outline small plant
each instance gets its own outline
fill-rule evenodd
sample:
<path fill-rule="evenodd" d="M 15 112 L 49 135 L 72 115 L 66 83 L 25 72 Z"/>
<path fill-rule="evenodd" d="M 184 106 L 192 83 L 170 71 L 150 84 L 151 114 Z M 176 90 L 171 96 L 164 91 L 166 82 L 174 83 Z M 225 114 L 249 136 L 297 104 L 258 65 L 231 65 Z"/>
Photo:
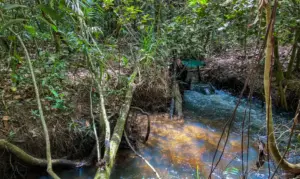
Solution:
<path fill-rule="evenodd" d="M 53 109 L 61 109 L 63 110 L 67 108 L 65 105 L 64 100 L 64 98 L 62 97 L 66 96 L 62 93 L 59 94 L 53 87 L 52 89 L 50 89 L 52 96 L 47 96 L 46 99 L 50 101 L 50 103 L 51 101 L 53 105 L 50 107 Z"/>
<path fill-rule="evenodd" d="M 15 136 L 16 133 L 15 132 L 11 130 L 9 133 L 8 138 L 10 140 L 12 140 Z"/>

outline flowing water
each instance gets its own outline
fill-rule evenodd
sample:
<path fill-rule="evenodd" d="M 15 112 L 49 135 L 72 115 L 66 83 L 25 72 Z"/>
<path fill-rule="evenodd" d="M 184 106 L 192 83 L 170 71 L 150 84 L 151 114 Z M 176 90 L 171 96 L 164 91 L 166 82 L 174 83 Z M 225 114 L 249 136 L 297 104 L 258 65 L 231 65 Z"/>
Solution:
<path fill-rule="evenodd" d="M 185 121 L 173 121 L 162 116 L 157 115 L 152 123 L 150 136 L 148 142 L 143 146 L 139 148 L 139 152 L 154 166 L 162 178 L 167 179 L 196 178 L 196 174 L 201 178 L 205 178 L 209 175 L 212 161 L 222 130 L 225 125 L 226 121 L 231 115 L 238 99 L 227 92 L 213 89 L 213 87 L 207 87 L 207 85 L 198 84 L 192 86 L 191 90 L 185 91 L 184 96 Z M 235 122 L 222 158 L 212 177 L 215 178 L 240 178 L 241 174 L 242 159 L 241 154 L 241 128 L 242 120 L 248 105 L 246 99 L 242 99 L 241 104 L 237 111 Z M 118 153 L 115 167 L 111 178 L 136 179 L 151 178 L 155 178 L 155 175 L 142 159 L 138 158 L 130 149 L 122 149 Z M 268 168 L 266 162 L 261 169 L 257 171 L 255 165 L 258 155 L 257 147 L 255 146 L 254 139 L 260 131 L 264 131 L 265 114 L 260 101 L 253 99 L 251 107 L 251 132 L 248 163 L 249 178 L 257 179 L 262 178 L 267 178 Z M 93 168 L 81 168 L 81 169 L 65 171 L 59 175 L 63 178 L 93 178 L 96 170 Z M 279 113 L 274 111 L 274 120 L 286 120 L 288 114 L 284 113 Z M 245 147 L 244 152 L 244 163 L 246 166 L 246 154 L 247 150 Z M 245 135 L 245 146 L 246 146 L 247 137 Z M 222 153 L 218 150 L 217 157 Z"/>

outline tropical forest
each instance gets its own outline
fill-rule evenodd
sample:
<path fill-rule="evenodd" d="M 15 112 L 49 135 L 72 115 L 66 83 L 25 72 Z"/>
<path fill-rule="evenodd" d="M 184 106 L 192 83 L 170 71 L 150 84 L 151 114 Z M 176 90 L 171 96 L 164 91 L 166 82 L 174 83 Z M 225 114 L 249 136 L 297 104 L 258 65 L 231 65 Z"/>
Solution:
<path fill-rule="evenodd" d="M 207 179 L 271 179 L 300 178 L 300 0 L 0 0 L 0 179 Z"/>

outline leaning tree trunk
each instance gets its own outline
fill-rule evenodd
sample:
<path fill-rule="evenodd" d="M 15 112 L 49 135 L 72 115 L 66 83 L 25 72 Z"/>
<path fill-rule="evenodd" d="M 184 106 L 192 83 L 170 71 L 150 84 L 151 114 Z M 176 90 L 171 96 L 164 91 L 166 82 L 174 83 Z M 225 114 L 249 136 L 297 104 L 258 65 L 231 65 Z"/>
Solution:
<path fill-rule="evenodd" d="M 135 89 L 134 79 L 135 79 L 137 72 L 137 66 L 130 78 L 130 83 L 129 81 L 127 92 L 126 92 L 124 104 L 122 106 L 119 113 L 119 117 L 117 120 L 116 126 L 115 126 L 113 134 L 108 147 L 104 149 L 108 151 L 109 156 L 103 160 L 104 166 L 99 167 L 96 174 L 94 178 L 97 179 L 109 179 L 114 162 L 122 137 L 124 130 L 126 120 L 130 107 L 132 99 L 133 93 Z"/>
<path fill-rule="evenodd" d="M 272 59 L 273 45 L 272 41 L 273 33 L 273 28 L 271 25 L 270 28 L 267 39 L 266 56 L 264 74 L 264 89 L 265 93 L 266 109 L 266 121 L 267 125 L 268 143 L 268 149 L 274 161 L 283 169 L 292 173 L 300 174 L 300 164 L 292 164 L 287 161 L 288 160 L 283 159 L 281 154 L 277 146 L 276 139 L 275 139 L 273 122 L 272 115 L 272 106 L 270 92 L 271 88 L 270 84 Z M 265 8 L 266 12 L 266 19 L 267 25 L 270 24 L 271 20 L 271 7 L 270 3 L 268 3 Z"/>
<path fill-rule="evenodd" d="M 22 47 L 23 48 L 25 53 L 25 57 L 28 63 L 32 79 L 35 91 L 39 114 L 40 114 L 40 118 L 42 125 L 44 133 L 46 146 L 46 150 L 47 166 L 47 171 L 51 177 L 52 177 L 55 179 L 59 179 L 59 178 L 54 171 L 53 172 L 52 165 L 51 150 L 50 139 L 48 131 L 48 129 L 44 116 L 41 102 L 40 95 L 36 80 L 33 67 L 30 59 L 29 54 L 25 45 L 23 41 L 20 36 L 10 29 L 10 31 L 14 33 L 17 37 L 17 38 L 20 42 Z"/>

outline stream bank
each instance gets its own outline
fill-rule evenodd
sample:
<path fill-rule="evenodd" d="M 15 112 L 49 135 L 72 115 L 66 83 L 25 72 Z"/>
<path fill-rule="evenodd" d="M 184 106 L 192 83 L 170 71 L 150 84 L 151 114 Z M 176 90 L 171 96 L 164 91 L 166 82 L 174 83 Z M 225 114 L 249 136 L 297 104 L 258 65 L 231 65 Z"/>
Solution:
<path fill-rule="evenodd" d="M 40 87 L 41 91 L 42 103 L 44 107 L 44 113 L 48 126 L 51 144 L 52 159 L 67 159 L 73 161 L 87 161 L 95 145 L 95 140 L 92 125 L 90 102 L 91 84 L 92 84 L 88 70 L 82 68 L 71 71 L 61 71 L 64 80 L 57 80 L 58 88 L 55 89 L 59 95 L 54 94 L 47 88 Z M 8 119 L 0 122 L 0 139 L 4 139 L 17 146 L 32 156 L 42 159 L 46 159 L 45 152 L 45 144 L 42 126 L 41 127 L 33 88 L 27 83 L 20 83 L 17 90 L 13 91 L 11 87 L 10 75 L 7 75 L 0 79 L 1 98 L 0 107 L 0 119 Z M 167 111 L 170 99 L 169 94 L 168 74 L 163 71 L 153 67 L 152 71 L 147 73 L 154 78 L 146 78 L 141 85 L 138 86 L 133 98 L 132 106 L 140 106 L 146 111 Z M 30 173 L 39 175 L 40 172 L 45 173 L 46 167 L 36 167 L 22 161 L 17 157 L 8 151 L 4 144 L 0 149 L 1 158 L 0 163 L 0 176 L 4 178 L 16 178 L 25 177 Z M 108 110 L 108 115 L 110 116 L 111 130 L 115 126 L 117 115 L 114 115 L 119 109 L 122 104 L 124 83 L 121 83 L 118 79 L 107 85 L 113 90 L 105 92 L 106 98 L 105 105 Z M 94 103 L 92 110 L 96 120 L 99 120 L 99 101 L 99 94 L 92 87 L 92 96 Z M 96 160 L 96 156 L 94 155 L 91 165 L 95 166 Z M 60 170 L 60 167 L 54 167 L 54 170 Z M 99 133 L 101 141 L 103 135 Z"/>
<path fill-rule="evenodd" d="M 175 119 L 171 120 L 168 113 L 150 115 L 151 127 L 151 131 L 148 141 L 144 144 L 139 142 L 135 144 L 139 151 L 155 168 L 159 173 L 161 177 L 166 179 L 189 178 L 196 178 L 197 174 L 202 178 L 207 178 L 210 170 L 212 159 L 225 123 L 236 104 L 237 98 L 226 91 L 216 90 L 211 94 L 203 93 L 198 84 L 194 84 L 191 90 L 184 91 L 184 120 L 180 119 Z M 244 112 L 247 107 L 247 100 L 243 99 L 241 105 L 237 111 L 237 115 L 221 162 L 214 173 L 213 178 L 239 178 L 241 174 L 241 163 L 248 164 L 249 174 L 249 178 L 256 179 L 264 179 L 268 178 L 268 169 L 267 162 L 257 171 L 256 162 L 258 158 L 258 147 L 256 143 L 257 136 L 260 136 L 261 140 L 265 140 L 264 125 L 265 112 L 261 107 L 260 100 L 254 100 L 251 110 L 251 128 L 249 152 L 249 163 L 246 162 L 247 147 L 244 148 L 243 163 L 241 156 L 241 124 Z M 124 144 L 119 150 L 116 162 L 111 178 L 135 179 L 146 178 L 152 178 L 156 176 L 151 169 Z M 136 117 L 128 119 L 126 131 L 136 130 L 129 137 L 132 143 L 136 140 L 137 136 L 142 138 L 146 135 L 147 115 L 139 114 Z M 66 170 L 58 174 L 68 179 L 77 178 L 83 179 L 93 177 L 95 171 L 94 167 L 71 170 Z M 278 122 L 286 123 L 289 117 L 288 113 L 276 110 L 274 110 L 274 119 Z M 245 146 L 247 146 L 247 136 L 244 132 L 244 138 Z M 299 160 L 295 158 L 290 158 L 294 163 Z M 217 156 L 221 155 L 221 149 L 218 149 Z"/>
<path fill-rule="evenodd" d="M 206 64 L 206 66 L 200 69 L 200 75 L 201 81 L 207 83 L 211 83 L 218 89 L 222 89 L 230 92 L 235 95 L 239 95 L 243 87 L 248 75 L 251 64 L 256 61 L 259 52 L 252 49 L 248 49 L 247 58 L 246 57 L 243 50 L 232 50 L 226 51 L 221 54 L 214 55 L 210 57 L 202 59 Z M 284 80 L 285 88 L 286 98 L 288 105 L 290 111 L 295 111 L 297 107 L 298 101 L 300 98 L 300 73 L 295 72 L 295 75 L 289 80 Z M 253 85 L 253 96 L 258 98 L 262 101 L 264 101 L 263 78 L 264 62 L 260 61 L 256 70 L 256 72 L 251 74 L 252 78 L 254 76 L 255 83 Z M 283 70 L 286 71 L 287 70 L 288 62 L 287 57 L 289 53 L 289 47 L 280 47 L 279 52 L 281 63 L 283 66 Z M 278 94 L 278 89 L 275 77 L 272 77 L 272 99 L 275 106 L 280 107 L 280 98 Z M 248 85 L 244 94 L 246 97 L 249 91 L 250 86 Z"/>

